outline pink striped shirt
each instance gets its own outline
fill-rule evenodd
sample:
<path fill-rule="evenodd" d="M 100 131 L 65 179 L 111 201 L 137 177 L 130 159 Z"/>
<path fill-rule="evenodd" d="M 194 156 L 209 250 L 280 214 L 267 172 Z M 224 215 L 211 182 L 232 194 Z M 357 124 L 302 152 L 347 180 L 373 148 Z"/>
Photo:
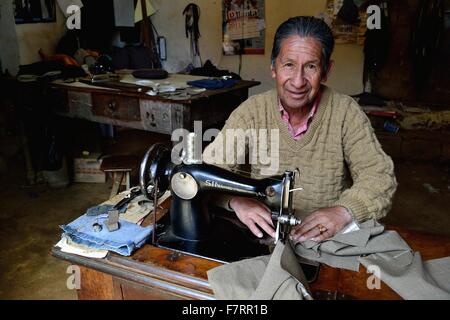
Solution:
<path fill-rule="evenodd" d="M 290 122 L 290 117 L 288 112 L 283 107 L 280 99 L 278 99 L 279 111 L 280 109 L 282 120 L 288 125 L 288 129 L 290 134 L 294 140 L 298 140 L 305 134 L 308 129 L 310 123 L 316 112 L 321 99 L 321 90 L 320 90 L 315 100 L 313 105 L 307 118 L 294 129 Z"/>

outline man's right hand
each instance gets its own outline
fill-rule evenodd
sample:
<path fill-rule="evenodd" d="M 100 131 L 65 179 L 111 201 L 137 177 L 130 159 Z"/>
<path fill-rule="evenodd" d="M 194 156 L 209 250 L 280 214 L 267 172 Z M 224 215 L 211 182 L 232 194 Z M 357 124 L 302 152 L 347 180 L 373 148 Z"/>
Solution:
<path fill-rule="evenodd" d="M 230 207 L 234 210 L 239 220 L 247 226 L 256 237 L 261 238 L 263 234 L 260 229 L 264 230 L 269 236 L 275 237 L 275 232 L 274 227 L 271 216 L 271 213 L 268 207 L 262 203 L 254 199 L 242 197 L 232 197 L 229 203 Z"/>

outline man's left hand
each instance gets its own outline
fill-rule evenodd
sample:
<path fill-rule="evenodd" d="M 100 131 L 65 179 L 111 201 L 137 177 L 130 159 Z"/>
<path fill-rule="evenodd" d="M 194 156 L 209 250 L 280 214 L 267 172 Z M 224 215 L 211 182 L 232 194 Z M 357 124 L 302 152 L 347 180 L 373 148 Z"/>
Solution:
<path fill-rule="evenodd" d="M 302 242 L 306 240 L 312 240 L 318 242 L 331 237 L 343 229 L 346 225 L 352 221 L 352 217 L 345 207 L 339 206 L 334 206 L 336 207 L 323 208 L 314 212 L 303 220 L 301 224 L 293 228 L 290 234 L 294 243 L 298 242 Z"/>

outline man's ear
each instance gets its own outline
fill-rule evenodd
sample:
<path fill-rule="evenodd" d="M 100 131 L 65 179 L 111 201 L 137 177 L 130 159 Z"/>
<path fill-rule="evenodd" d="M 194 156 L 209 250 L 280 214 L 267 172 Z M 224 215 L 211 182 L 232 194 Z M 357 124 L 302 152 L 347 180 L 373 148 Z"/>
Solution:
<path fill-rule="evenodd" d="M 274 80 L 276 78 L 276 74 L 275 65 L 274 66 L 275 62 L 274 62 L 272 63 L 271 64 L 271 75 Z"/>
<path fill-rule="evenodd" d="M 326 82 L 328 79 L 334 66 L 334 60 L 330 60 L 328 67 L 328 69 L 324 75 L 322 79 L 322 82 Z"/>

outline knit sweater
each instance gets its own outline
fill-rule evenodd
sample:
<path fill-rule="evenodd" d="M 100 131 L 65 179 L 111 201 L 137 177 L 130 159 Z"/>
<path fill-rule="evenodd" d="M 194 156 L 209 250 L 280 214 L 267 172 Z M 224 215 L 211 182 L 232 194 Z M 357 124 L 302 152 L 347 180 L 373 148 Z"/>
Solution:
<path fill-rule="evenodd" d="M 302 187 L 303 191 L 295 191 L 293 201 L 296 217 L 303 218 L 321 207 L 342 206 L 348 209 L 354 219 L 360 222 L 371 218 L 379 219 L 385 216 L 390 209 L 397 184 L 392 160 L 382 149 L 367 117 L 356 102 L 351 97 L 338 93 L 323 85 L 322 98 L 315 115 L 305 135 L 296 142 L 289 133 L 287 125 L 282 120 L 277 103 L 277 93 L 275 89 L 251 97 L 233 111 L 219 135 L 204 151 L 203 161 L 235 171 L 240 169 L 239 156 L 254 154 L 255 149 L 266 147 L 266 154 L 278 156 L 279 164 L 273 175 L 280 175 L 286 170 L 299 169 L 300 173 L 294 187 Z M 257 129 L 265 129 L 269 131 L 267 147 L 262 143 L 255 144 L 252 139 L 245 140 L 237 139 L 233 142 L 227 141 L 227 129 Z M 268 165 L 252 160 L 251 177 L 262 178 L 267 171 Z M 222 155 L 216 151 L 231 143 L 235 148 L 226 148 Z M 275 135 L 271 136 L 270 132 L 279 133 L 279 137 Z M 228 163 L 220 163 L 227 157 Z M 273 151 L 270 147 L 279 149 Z"/>

